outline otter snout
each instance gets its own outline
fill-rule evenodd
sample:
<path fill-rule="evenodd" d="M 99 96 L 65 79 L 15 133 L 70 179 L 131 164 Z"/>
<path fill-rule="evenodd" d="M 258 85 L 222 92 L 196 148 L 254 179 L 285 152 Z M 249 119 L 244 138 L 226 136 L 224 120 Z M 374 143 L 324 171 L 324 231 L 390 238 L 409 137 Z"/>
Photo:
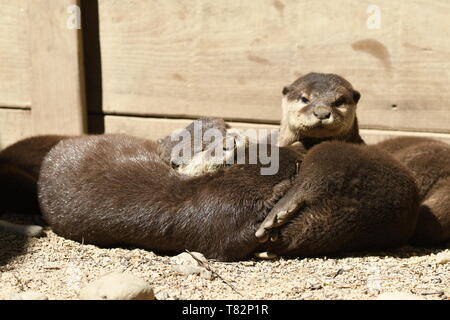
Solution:
<path fill-rule="evenodd" d="M 329 119 L 331 115 L 332 112 L 330 107 L 326 106 L 318 106 L 313 109 L 313 113 L 315 117 L 321 120 Z"/>

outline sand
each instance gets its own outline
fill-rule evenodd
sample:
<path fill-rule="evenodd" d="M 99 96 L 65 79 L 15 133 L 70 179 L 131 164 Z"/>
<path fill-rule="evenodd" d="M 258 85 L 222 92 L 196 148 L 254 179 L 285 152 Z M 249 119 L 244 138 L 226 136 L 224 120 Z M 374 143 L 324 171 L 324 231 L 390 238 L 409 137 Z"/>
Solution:
<path fill-rule="evenodd" d="M 171 257 L 160 255 L 142 249 L 113 248 L 107 249 L 78 243 L 58 236 L 49 229 L 45 229 L 43 236 L 36 238 L 25 238 L 0 229 L 0 298 L 7 298 L 13 292 L 35 291 L 45 294 L 50 299 L 78 299 L 80 289 L 101 276 L 113 271 L 130 272 L 151 284 L 158 299 L 374 299 L 381 293 L 396 291 L 412 293 L 427 299 L 450 299 L 450 263 L 439 258 L 450 253 L 449 246 L 442 248 L 428 249 L 405 247 L 385 252 L 350 254 L 340 257 L 327 257 L 287 259 L 283 258 L 273 261 L 253 260 L 229 263 L 210 261 L 210 267 L 225 280 L 218 277 L 210 281 L 197 275 L 186 276 L 177 273 L 171 269 Z"/>

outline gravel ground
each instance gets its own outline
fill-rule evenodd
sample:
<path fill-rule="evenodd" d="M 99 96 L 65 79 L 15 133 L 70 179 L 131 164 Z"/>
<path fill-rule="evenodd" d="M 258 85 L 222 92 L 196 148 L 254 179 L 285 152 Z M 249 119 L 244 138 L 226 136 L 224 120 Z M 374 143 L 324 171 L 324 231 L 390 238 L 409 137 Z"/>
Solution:
<path fill-rule="evenodd" d="M 49 299 L 77 299 L 80 289 L 90 282 L 111 271 L 127 271 L 151 283 L 158 299 L 372 299 L 385 292 L 399 291 L 413 293 L 427 299 L 450 299 L 450 263 L 439 263 L 439 258 L 450 253 L 449 247 L 437 249 L 423 249 L 407 247 L 385 252 L 370 253 L 334 258 L 282 259 L 271 261 L 249 261 L 230 263 L 210 262 L 210 267 L 220 276 L 212 280 L 206 280 L 197 275 L 186 276 L 178 274 L 171 269 L 171 257 L 158 255 L 144 250 L 118 248 L 104 249 L 89 245 L 85 245 L 59 237 L 50 230 L 45 230 L 43 237 L 27 239 L 0 229 L 0 298 L 6 296 L 12 292 L 35 291 L 47 295 Z"/>

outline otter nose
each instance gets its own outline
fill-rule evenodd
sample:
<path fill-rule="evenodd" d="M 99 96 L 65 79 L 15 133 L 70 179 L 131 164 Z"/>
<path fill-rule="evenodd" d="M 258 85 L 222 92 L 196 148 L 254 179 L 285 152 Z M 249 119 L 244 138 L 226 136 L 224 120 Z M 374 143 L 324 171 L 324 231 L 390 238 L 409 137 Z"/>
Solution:
<path fill-rule="evenodd" d="M 314 116 L 321 120 L 327 119 L 330 118 L 331 114 L 331 112 L 330 108 L 326 107 L 323 107 L 319 106 L 321 107 L 316 107 L 313 112 Z"/>

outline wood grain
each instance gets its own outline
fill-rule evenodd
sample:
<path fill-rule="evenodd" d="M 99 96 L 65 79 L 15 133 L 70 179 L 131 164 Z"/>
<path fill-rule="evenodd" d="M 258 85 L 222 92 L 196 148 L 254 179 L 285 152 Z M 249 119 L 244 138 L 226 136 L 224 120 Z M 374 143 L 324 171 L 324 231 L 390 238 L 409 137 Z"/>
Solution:
<path fill-rule="evenodd" d="M 17 141 L 23 138 L 28 137 L 32 135 L 32 130 L 31 111 L 27 110 L 16 110 L 0 109 L 0 150 Z"/>
<path fill-rule="evenodd" d="M 0 85 L 0 106 L 17 107 L 30 107 L 30 59 L 28 23 L 27 15 L 28 11 L 27 0 L 17 0 L 13 1 L 7 0 L 0 0 L 0 72 L 1 76 Z"/>
<path fill-rule="evenodd" d="M 447 18 L 450 14 L 450 2 L 439 0 L 390 1 L 384 0 L 376 1 L 382 13 L 380 29 L 369 29 L 366 24 L 368 17 L 367 9 L 371 1 L 347 0 L 337 1 L 315 0 L 208 1 L 204 0 L 188 1 L 99 0 L 101 49 L 102 54 L 104 110 L 109 113 L 135 114 L 193 118 L 203 115 L 217 116 L 242 121 L 274 123 L 280 119 L 281 88 L 300 75 L 312 71 L 338 73 L 349 79 L 362 94 L 359 113 L 362 128 L 450 133 L 450 49 Z"/>
<path fill-rule="evenodd" d="M 82 42 L 80 30 L 72 30 L 67 27 L 67 21 L 71 15 L 68 11 L 69 5 L 78 5 L 80 1 L 72 0 L 28 0 L 30 31 L 31 71 L 31 93 L 33 132 L 37 134 L 47 134 L 51 133 L 66 134 L 80 134 L 86 131 L 83 63 L 82 54 Z"/>
<path fill-rule="evenodd" d="M 161 138 L 169 134 L 174 130 L 186 127 L 194 119 L 171 119 L 149 118 L 130 117 L 120 116 L 105 116 L 105 133 L 120 133 L 133 135 L 149 139 L 156 139 Z M 380 130 L 372 130 L 362 129 L 361 134 L 366 143 L 373 144 L 381 141 L 385 139 L 401 136 L 420 136 L 433 138 L 445 142 L 450 143 L 450 134 L 426 133 Z M 270 130 L 279 128 L 278 126 L 269 124 L 256 124 L 240 122 L 229 122 L 232 128 L 249 129 L 266 129 Z"/>

